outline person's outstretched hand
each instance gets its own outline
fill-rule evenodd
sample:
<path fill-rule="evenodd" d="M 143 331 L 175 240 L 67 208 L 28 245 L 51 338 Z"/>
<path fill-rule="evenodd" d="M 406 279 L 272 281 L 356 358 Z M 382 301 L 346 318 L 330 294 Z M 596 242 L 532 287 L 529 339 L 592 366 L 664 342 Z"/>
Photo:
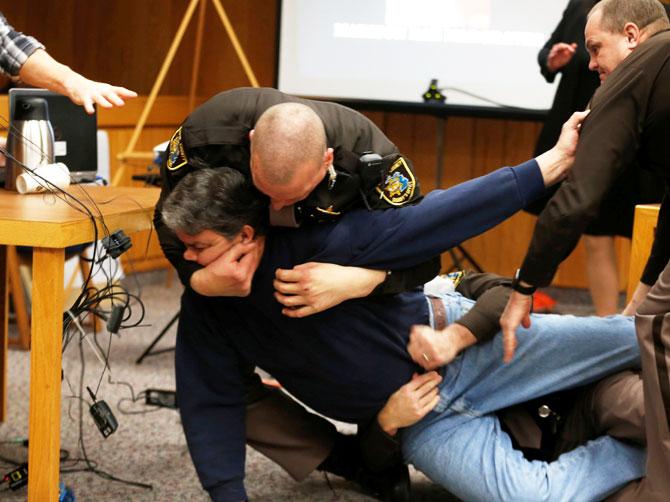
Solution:
<path fill-rule="evenodd" d="M 568 120 L 563 124 L 560 135 L 554 147 L 536 157 L 537 162 L 541 172 L 545 186 L 548 187 L 566 178 L 570 171 L 574 162 L 579 139 L 579 135 L 582 124 L 590 112 L 588 109 L 582 112 L 574 112 Z"/>
<path fill-rule="evenodd" d="M 64 93 L 76 104 L 83 106 L 88 114 L 94 113 L 94 104 L 107 108 L 111 108 L 115 106 L 124 106 L 125 100 L 137 97 L 136 93 L 126 88 L 90 80 L 75 72 L 74 74 L 64 81 Z"/>
<path fill-rule="evenodd" d="M 63 64 L 54 59 L 44 49 L 38 49 L 29 56 L 19 71 L 19 80 L 36 87 L 42 87 L 66 96 L 73 102 L 84 107 L 87 113 L 94 114 L 94 104 L 107 108 L 125 105 L 124 100 L 137 97 L 136 93 L 123 87 L 114 86 L 106 83 L 96 82 L 85 77 Z"/>

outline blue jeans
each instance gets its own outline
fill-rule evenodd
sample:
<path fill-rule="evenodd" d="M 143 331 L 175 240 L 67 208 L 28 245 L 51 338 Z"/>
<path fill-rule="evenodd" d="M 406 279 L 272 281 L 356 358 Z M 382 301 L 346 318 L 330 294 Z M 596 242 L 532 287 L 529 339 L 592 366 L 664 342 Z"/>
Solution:
<path fill-rule="evenodd" d="M 495 411 L 556 391 L 589 383 L 626 368 L 640 368 L 640 357 L 632 318 L 619 316 L 603 318 L 548 315 L 532 315 L 532 327 L 517 332 L 518 345 L 512 363 L 502 364 L 502 334 L 498 334 L 492 341 L 471 347 L 446 367 L 440 389 L 440 401 L 435 409 L 415 425 L 403 431 L 401 438 L 405 460 L 464 501 L 577 500 L 600 500 L 629 482 L 645 475 L 645 450 L 605 435 L 561 456 L 554 462 L 528 461 L 513 447 L 509 436 L 502 431 Z M 446 308 L 448 323 L 456 320 L 475 303 L 456 293 L 441 295 Z"/>

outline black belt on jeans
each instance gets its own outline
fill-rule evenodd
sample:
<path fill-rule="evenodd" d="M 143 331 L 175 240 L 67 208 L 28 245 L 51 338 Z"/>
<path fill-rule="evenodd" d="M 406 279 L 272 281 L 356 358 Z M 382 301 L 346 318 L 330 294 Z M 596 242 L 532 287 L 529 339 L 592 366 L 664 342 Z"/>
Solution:
<path fill-rule="evenodd" d="M 447 327 L 447 323 L 446 310 L 444 304 L 441 299 L 433 296 L 428 296 L 431 305 L 433 316 L 434 329 L 441 330 Z"/>

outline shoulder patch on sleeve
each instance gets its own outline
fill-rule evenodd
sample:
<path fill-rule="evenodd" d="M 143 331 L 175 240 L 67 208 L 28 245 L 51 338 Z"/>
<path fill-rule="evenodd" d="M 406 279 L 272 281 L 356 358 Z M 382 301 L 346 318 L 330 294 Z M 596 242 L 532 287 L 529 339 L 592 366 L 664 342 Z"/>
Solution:
<path fill-rule="evenodd" d="M 459 271 L 453 272 L 446 274 L 446 278 L 453 282 L 454 288 L 458 287 L 458 286 L 465 276 L 465 271 L 461 270 Z"/>
<path fill-rule="evenodd" d="M 431 280 L 424 285 L 424 294 L 431 296 L 437 296 L 448 293 L 452 293 L 454 292 L 465 275 L 464 271 L 459 271 L 446 274 L 441 274 Z"/>
<path fill-rule="evenodd" d="M 166 168 L 171 171 L 176 171 L 189 162 L 187 161 L 183 145 L 181 139 L 181 126 L 175 132 L 169 142 Z"/>
<path fill-rule="evenodd" d="M 385 201 L 394 206 L 400 206 L 406 203 L 412 199 L 416 186 L 415 176 L 403 157 L 399 157 L 392 165 L 388 171 L 381 187 L 377 186 L 376 190 Z"/>

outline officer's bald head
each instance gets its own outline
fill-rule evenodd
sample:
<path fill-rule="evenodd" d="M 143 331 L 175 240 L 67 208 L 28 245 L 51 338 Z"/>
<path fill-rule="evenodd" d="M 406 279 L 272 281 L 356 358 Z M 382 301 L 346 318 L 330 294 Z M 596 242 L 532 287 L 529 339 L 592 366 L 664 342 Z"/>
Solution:
<path fill-rule="evenodd" d="M 251 138 L 251 167 L 253 180 L 258 189 L 271 197 L 274 207 L 288 205 L 305 198 L 323 178 L 326 170 L 332 161 L 332 151 L 327 149 L 325 128 L 321 119 L 310 107 L 297 103 L 283 103 L 271 107 L 263 113 L 257 122 Z"/>

